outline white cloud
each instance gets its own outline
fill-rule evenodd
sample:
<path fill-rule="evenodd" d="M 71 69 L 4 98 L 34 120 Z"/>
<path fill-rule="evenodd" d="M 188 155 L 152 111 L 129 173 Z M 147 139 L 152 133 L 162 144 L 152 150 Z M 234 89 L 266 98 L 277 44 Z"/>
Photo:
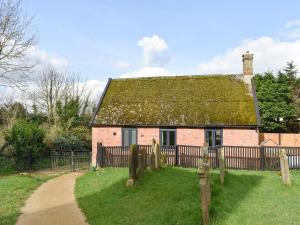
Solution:
<path fill-rule="evenodd" d="M 169 62 L 170 57 L 165 53 L 168 48 L 166 41 L 157 35 L 153 35 L 152 37 L 144 37 L 140 40 L 138 41 L 137 45 L 143 49 L 143 55 L 144 67 L 138 70 L 126 73 L 122 75 L 121 74 L 121 78 L 140 77 L 147 77 L 164 76 L 168 76 L 172 75 L 163 67 Z"/>
<path fill-rule="evenodd" d="M 37 62 L 39 67 L 41 66 L 50 65 L 58 69 L 65 69 L 69 66 L 69 62 L 66 58 L 58 56 L 53 55 L 48 53 L 44 50 L 41 49 L 37 47 L 31 47 L 28 52 L 28 53 L 27 57 L 31 59 L 32 61 Z"/>
<path fill-rule="evenodd" d="M 114 67 L 122 69 L 125 69 L 129 67 L 130 65 L 131 64 L 125 61 L 120 60 L 114 63 Z"/>
<path fill-rule="evenodd" d="M 286 63 L 288 61 L 294 61 L 296 65 L 300 65 L 300 39 L 291 41 L 284 41 L 270 37 L 261 37 L 256 39 L 248 39 L 243 41 L 236 47 L 228 50 L 223 54 L 217 56 L 206 62 L 201 62 L 198 67 L 198 69 L 201 74 L 218 73 L 242 73 L 242 54 L 248 50 L 254 54 L 254 73 L 263 72 L 269 70 L 275 71 L 282 68 Z"/>
<path fill-rule="evenodd" d="M 168 63 L 170 58 L 169 57 L 165 52 L 168 48 L 168 46 L 164 39 L 163 39 L 157 35 L 153 35 L 152 37 L 144 37 L 140 40 L 138 42 L 138 46 L 142 48 L 143 48 L 144 65 L 148 66 L 155 65 L 161 67 Z"/>
<path fill-rule="evenodd" d="M 285 36 L 287 37 L 287 39 L 295 40 L 296 39 L 300 39 L 300 20 L 295 20 L 287 22 L 285 26 L 286 29 L 285 34 L 286 32 Z"/>
<path fill-rule="evenodd" d="M 91 98 L 92 100 L 96 100 L 99 99 L 105 87 L 107 82 L 103 81 L 93 80 L 89 80 L 87 81 L 86 82 L 86 86 L 89 91 L 91 91 Z"/>
<path fill-rule="evenodd" d="M 121 75 L 121 78 L 139 77 L 147 77 L 164 76 L 168 76 L 172 75 L 164 68 L 160 67 L 144 67 L 142 69 Z"/>

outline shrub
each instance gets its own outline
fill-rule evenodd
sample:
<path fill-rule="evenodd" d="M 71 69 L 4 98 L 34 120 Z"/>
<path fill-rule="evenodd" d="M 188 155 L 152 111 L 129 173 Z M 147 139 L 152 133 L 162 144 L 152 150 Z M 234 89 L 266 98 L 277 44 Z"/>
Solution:
<path fill-rule="evenodd" d="M 44 148 L 44 141 L 45 133 L 43 129 L 39 128 L 37 124 L 29 122 L 23 121 L 16 121 L 10 129 L 5 132 L 5 139 L 8 144 L 12 147 L 13 152 L 12 154 L 17 166 L 19 166 L 25 169 L 31 169 L 33 162 L 38 158 L 40 150 Z"/>
<path fill-rule="evenodd" d="M 59 126 L 45 126 L 45 130 L 47 130 L 46 136 L 45 139 L 45 144 L 47 145 L 48 153 L 52 150 L 59 151 L 70 150 L 74 150 L 91 149 L 91 131 L 87 127 L 81 126 L 73 128 L 69 130 L 63 130 L 63 128 Z"/>
<path fill-rule="evenodd" d="M 84 149 L 85 145 L 85 143 L 77 137 L 66 132 L 62 132 L 54 139 L 53 144 L 53 150 L 59 151 L 74 150 L 72 151 L 80 150 Z"/>
<path fill-rule="evenodd" d="M 90 149 L 91 149 L 92 146 L 91 145 L 92 140 L 91 135 L 91 131 L 88 127 L 84 126 L 78 126 L 80 127 L 75 127 L 70 129 L 68 132 L 68 134 L 74 136 L 80 140 L 82 141 L 83 147 L 83 148 Z"/>

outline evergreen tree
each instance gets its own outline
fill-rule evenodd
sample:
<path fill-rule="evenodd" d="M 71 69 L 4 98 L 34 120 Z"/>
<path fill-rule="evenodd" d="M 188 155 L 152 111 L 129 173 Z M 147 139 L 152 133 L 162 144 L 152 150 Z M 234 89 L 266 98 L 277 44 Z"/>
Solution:
<path fill-rule="evenodd" d="M 293 101 L 293 91 L 292 87 L 290 83 L 291 74 L 284 72 L 279 71 L 276 78 L 272 72 L 268 72 L 262 75 L 257 75 L 255 76 L 257 92 L 257 96 L 259 104 L 261 119 L 263 130 L 270 132 L 280 132 L 295 131 L 297 128 L 298 122 L 297 120 L 298 114 L 297 110 Z"/>
<path fill-rule="evenodd" d="M 291 83 L 292 85 L 293 83 L 296 79 L 296 74 L 297 76 L 298 70 L 295 68 L 298 66 L 294 65 L 294 62 L 292 61 L 286 63 L 288 64 L 283 68 L 283 72 L 284 71 L 286 76 L 287 76 Z"/>

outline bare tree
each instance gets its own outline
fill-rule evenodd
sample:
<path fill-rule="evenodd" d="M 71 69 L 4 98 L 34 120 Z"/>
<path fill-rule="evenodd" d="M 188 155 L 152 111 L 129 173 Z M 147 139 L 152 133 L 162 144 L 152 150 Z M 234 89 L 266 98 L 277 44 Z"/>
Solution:
<path fill-rule="evenodd" d="M 36 37 L 36 33 L 32 31 L 32 18 L 28 18 L 23 15 L 21 5 L 19 0 L 0 0 L 0 85 L 13 87 L 22 88 L 24 84 L 28 78 L 28 72 L 34 67 L 36 63 L 31 61 L 27 56 L 30 49 L 35 43 Z"/>
<path fill-rule="evenodd" d="M 48 121 L 51 123 L 57 124 L 59 119 L 59 115 L 57 114 L 57 110 L 58 104 L 65 105 L 69 102 L 78 102 L 80 116 L 85 115 L 91 105 L 91 99 L 90 101 L 91 92 L 88 88 L 87 83 L 81 80 L 80 74 L 70 73 L 63 73 L 58 71 L 52 67 L 47 67 L 40 73 L 36 81 L 36 86 L 31 95 L 32 100 L 42 111 L 46 112 L 48 117 Z M 71 123 L 73 121 L 68 121 Z M 72 118 L 69 119 L 72 120 Z"/>
<path fill-rule="evenodd" d="M 67 76 L 64 74 L 57 71 L 52 67 L 46 67 L 40 74 L 36 82 L 37 86 L 32 95 L 33 100 L 41 109 L 47 113 L 49 122 L 53 122 L 56 123 L 55 110 L 56 102 L 61 101 L 67 92 L 68 85 L 67 84 Z"/>
<path fill-rule="evenodd" d="M 90 102 L 91 90 L 89 90 L 86 81 L 85 81 L 82 80 L 80 74 L 72 73 L 68 76 L 68 82 L 67 87 L 68 85 L 66 96 L 68 96 L 69 99 L 74 99 L 78 98 L 79 99 L 80 107 L 80 112 L 81 114 L 85 114 L 89 106 Z"/>

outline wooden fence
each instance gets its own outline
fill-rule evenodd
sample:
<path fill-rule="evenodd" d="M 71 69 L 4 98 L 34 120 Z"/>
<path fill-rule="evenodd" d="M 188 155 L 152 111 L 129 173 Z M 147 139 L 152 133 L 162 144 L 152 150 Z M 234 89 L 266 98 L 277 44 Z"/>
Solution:
<path fill-rule="evenodd" d="M 281 148 L 285 148 L 288 156 L 289 166 L 292 169 L 300 169 L 300 147 L 255 147 L 233 146 L 223 146 L 224 150 L 225 168 L 235 169 L 258 170 L 280 170 L 280 161 L 279 154 Z M 191 168 L 197 168 L 198 159 L 203 157 L 202 147 L 196 146 L 189 146 L 177 145 L 175 146 L 165 146 L 161 148 L 161 152 L 168 166 L 177 166 Z M 97 166 L 102 167 L 128 167 L 128 153 L 129 147 L 110 147 L 98 145 L 97 158 Z M 209 148 L 209 162 L 211 168 L 219 168 L 218 161 L 217 148 Z M 146 161 L 149 162 L 152 145 L 138 145 L 138 149 L 144 148 L 146 152 Z"/>

